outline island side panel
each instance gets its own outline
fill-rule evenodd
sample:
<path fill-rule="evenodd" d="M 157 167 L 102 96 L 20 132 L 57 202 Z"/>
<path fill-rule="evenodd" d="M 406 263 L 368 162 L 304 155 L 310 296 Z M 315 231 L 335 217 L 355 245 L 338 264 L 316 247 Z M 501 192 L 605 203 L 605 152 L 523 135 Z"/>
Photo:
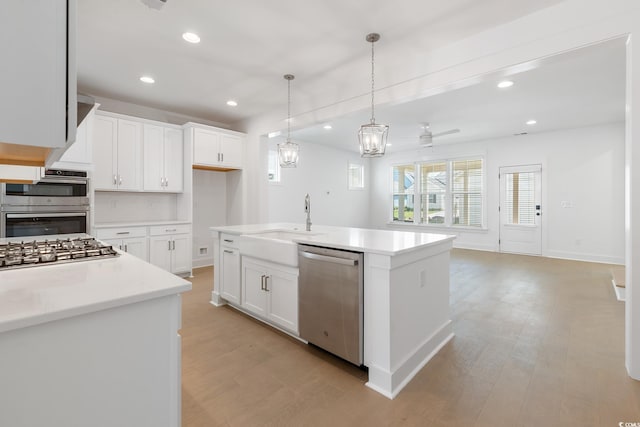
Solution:
<path fill-rule="evenodd" d="M 449 261 L 451 244 L 444 244 L 433 248 L 419 251 L 405 264 L 392 269 L 390 294 L 391 316 L 391 365 L 393 394 L 397 394 L 437 352 L 447 342 L 453 337 L 452 324 L 450 317 Z M 403 262 L 402 257 L 396 257 L 393 264 Z"/>
<path fill-rule="evenodd" d="M 365 365 L 369 368 L 369 379 L 367 386 L 390 398 L 394 398 L 413 377 L 453 335 L 449 313 L 449 252 L 452 245 L 450 240 L 439 244 L 393 256 L 365 253 L 364 332 Z"/>
<path fill-rule="evenodd" d="M 221 266 L 222 260 L 220 242 L 221 237 L 221 233 L 217 231 L 212 231 L 213 240 L 214 260 L 214 270 L 212 288 L 211 304 L 218 306 L 226 305 L 226 301 L 222 298 L 220 294 L 221 275 Z"/>
<path fill-rule="evenodd" d="M 179 294 L 163 297 L 5 332 L 0 334 L 0 384 L 0 426 L 62 426 L 83 425 L 97 427 L 151 425 L 161 427 L 175 427 L 180 425 L 180 341 L 179 337 L 181 302 Z"/>

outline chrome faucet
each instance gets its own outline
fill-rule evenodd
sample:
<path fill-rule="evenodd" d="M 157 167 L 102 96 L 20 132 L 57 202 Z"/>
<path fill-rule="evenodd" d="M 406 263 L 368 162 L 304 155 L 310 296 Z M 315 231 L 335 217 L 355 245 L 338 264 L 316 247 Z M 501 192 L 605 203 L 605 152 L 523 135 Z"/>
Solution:
<path fill-rule="evenodd" d="M 311 231 L 311 227 L 312 223 L 310 217 L 310 213 L 311 209 L 310 204 L 310 197 L 308 193 L 307 193 L 305 197 L 305 213 L 307 214 L 306 223 L 306 231 Z"/>

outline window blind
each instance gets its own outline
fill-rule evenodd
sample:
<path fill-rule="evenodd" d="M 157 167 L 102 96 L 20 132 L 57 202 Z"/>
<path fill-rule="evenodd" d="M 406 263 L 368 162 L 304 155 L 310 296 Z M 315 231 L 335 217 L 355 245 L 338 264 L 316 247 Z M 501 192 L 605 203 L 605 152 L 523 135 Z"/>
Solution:
<path fill-rule="evenodd" d="M 482 221 L 483 199 L 482 195 L 483 181 L 483 165 L 482 159 L 474 159 L 470 160 L 452 161 L 452 221 L 454 225 L 475 226 L 482 227 Z"/>

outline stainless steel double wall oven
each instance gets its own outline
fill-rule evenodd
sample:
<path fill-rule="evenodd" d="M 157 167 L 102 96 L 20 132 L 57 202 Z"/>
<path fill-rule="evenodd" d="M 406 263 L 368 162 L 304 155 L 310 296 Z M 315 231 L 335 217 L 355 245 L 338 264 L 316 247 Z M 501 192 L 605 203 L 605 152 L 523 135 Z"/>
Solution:
<path fill-rule="evenodd" d="M 1 185 L 0 202 L 0 237 L 14 237 L 77 233 L 86 233 L 89 228 L 90 211 L 89 190 L 89 182 L 86 172 L 48 169 L 45 173 L 45 178 L 34 184 L 5 183 Z"/>

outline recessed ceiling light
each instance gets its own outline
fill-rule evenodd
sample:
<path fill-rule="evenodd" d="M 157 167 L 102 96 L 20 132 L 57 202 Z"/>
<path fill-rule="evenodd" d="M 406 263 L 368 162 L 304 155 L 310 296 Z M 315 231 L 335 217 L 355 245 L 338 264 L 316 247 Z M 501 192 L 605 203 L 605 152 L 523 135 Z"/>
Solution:
<path fill-rule="evenodd" d="M 329 124 L 327 124 L 322 127 L 327 130 L 333 129 L 331 128 L 333 127 Z"/>
<path fill-rule="evenodd" d="M 498 83 L 497 87 L 502 89 L 507 88 L 513 86 L 513 81 L 505 80 Z"/>
<path fill-rule="evenodd" d="M 151 84 L 155 83 L 155 81 L 152 77 L 148 76 L 141 76 L 140 79 L 140 81 L 145 82 L 143 83 Z"/>
<path fill-rule="evenodd" d="M 238 105 L 237 101 L 233 100 L 229 100 L 225 103 L 229 106 L 236 107 Z"/>
<path fill-rule="evenodd" d="M 201 40 L 199 36 L 197 34 L 189 32 L 185 32 L 184 34 L 183 32 L 182 38 L 186 41 L 190 43 L 196 44 L 200 42 Z"/>
<path fill-rule="evenodd" d="M 279 136 L 283 133 L 280 131 L 276 131 L 268 133 L 268 138 L 274 138 Z"/>
<path fill-rule="evenodd" d="M 533 120 L 529 120 L 525 123 L 528 125 L 534 125 L 538 122 L 537 121 L 532 119 Z"/>
<path fill-rule="evenodd" d="M 390 143 L 387 143 L 386 146 L 391 146 L 394 144 Z"/>

